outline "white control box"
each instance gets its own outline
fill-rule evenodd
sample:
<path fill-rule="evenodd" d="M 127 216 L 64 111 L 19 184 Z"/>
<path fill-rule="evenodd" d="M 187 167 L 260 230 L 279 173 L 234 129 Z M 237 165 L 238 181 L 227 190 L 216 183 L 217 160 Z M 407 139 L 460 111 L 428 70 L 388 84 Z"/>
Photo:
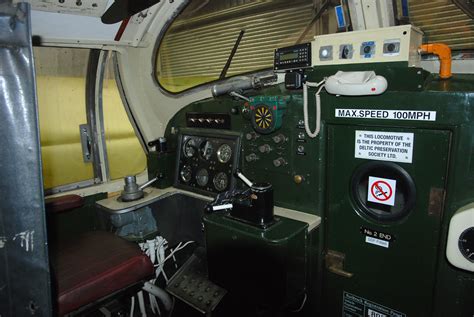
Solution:
<path fill-rule="evenodd" d="M 393 62 L 407 62 L 407 66 L 414 67 L 420 67 L 420 62 L 421 58 L 418 49 L 422 43 L 423 33 L 417 28 L 410 25 L 399 26 L 359 31 L 348 32 L 316 36 L 312 42 L 312 66 L 333 65 L 368 63 Z"/>

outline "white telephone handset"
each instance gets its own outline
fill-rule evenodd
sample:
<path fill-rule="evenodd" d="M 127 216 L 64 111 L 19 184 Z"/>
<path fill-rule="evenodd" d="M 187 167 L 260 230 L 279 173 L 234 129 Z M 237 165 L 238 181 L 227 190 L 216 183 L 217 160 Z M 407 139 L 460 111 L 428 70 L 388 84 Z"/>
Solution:
<path fill-rule="evenodd" d="M 321 105 L 320 92 L 324 87 L 328 93 L 343 96 L 356 96 L 379 95 L 386 91 L 388 84 L 386 79 L 382 76 L 378 76 L 372 71 L 367 71 L 347 72 L 339 71 L 335 74 L 318 83 L 307 82 L 303 84 L 303 104 L 305 131 L 310 138 L 314 138 L 319 134 L 321 125 Z M 312 87 L 319 88 L 315 95 L 316 113 L 316 127 L 313 133 L 309 127 L 308 102 L 308 87 Z"/>
<path fill-rule="evenodd" d="M 354 96 L 377 95 L 381 94 L 386 91 L 388 84 L 386 79 L 382 76 L 376 75 L 374 71 L 365 71 L 347 72 L 339 71 L 335 74 L 327 78 L 325 84 L 325 88 L 328 93 L 343 96 Z"/>

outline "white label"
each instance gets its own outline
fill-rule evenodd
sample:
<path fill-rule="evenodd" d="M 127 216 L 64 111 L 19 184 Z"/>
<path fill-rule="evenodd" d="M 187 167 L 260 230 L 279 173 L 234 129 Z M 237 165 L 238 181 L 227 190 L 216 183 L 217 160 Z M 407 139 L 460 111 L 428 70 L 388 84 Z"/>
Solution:
<path fill-rule="evenodd" d="M 369 176 L 368 189 L 368 201 L 386 205 L 394 206 L 395 204 L 396 180 L 375 177 Z"/>
<path fill-rule="evenodd" d="M 367 316 L 370 317 L 387 317 L 387 315 L 381 313 L 373 310 L 371 309 L 367 309 Z"/>
<path fill-rule="evenodd" d="M 403 110 L 393 110 L 371 109 L 335 109 L 335 117 L 344 118 L 376 119 L 398 120 L 413 121 L 436 121 L 436 111 Z"/>
<path fill-rule="evenodd" d="M 366 236 L 365 242 L 371 244 L 379 246 L 386 248 L 389 248 L 389 242 L 387 241 L 382 240 L 375 238 Z"/>
<path fill-rule="evenodd" d="M 359 158 L 375 160 L 388 161 L 407 163 L 412 163 L 413 148 L 414 142 L 414 133 L 408 133 L 387 132 L 377 131 L 373 131 L 355 130 L 355 157 Z"/>

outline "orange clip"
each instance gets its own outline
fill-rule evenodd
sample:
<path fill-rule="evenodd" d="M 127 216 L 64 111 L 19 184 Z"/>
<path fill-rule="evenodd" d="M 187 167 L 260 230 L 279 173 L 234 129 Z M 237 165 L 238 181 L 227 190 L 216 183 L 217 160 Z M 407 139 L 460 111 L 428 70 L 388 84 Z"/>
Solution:
<path fill-rule="evenodd" d="M 440 43 L 435 43 L 431 44 L 424 44 L 419 47 L 422 52 L 431 53 L 439 56 L 440 62 L 440 67 L 439 74 L 440 78 L 444 79 L 448 79 L 452 76 L 451 69 L 451 49 L 447 45 Z"/>

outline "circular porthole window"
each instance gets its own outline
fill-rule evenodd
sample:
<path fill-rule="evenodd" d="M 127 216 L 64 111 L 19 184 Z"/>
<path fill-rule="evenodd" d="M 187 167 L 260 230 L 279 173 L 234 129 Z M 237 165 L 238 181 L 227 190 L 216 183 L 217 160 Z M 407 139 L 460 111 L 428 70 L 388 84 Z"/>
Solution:
<path fill-rule="evenodd" d="M 353 175 L 351 183 L 351 193 L 360 214 L 369 219 L 377 222 L 388 223 L 397 222 L 406 217 L 414 208 L 416 200 L 416 188 L 413 180 L 406 170 L 394 163 L 388 162 L 374 162 L 372 161 L 364 164 L 357 168 Z"/>

